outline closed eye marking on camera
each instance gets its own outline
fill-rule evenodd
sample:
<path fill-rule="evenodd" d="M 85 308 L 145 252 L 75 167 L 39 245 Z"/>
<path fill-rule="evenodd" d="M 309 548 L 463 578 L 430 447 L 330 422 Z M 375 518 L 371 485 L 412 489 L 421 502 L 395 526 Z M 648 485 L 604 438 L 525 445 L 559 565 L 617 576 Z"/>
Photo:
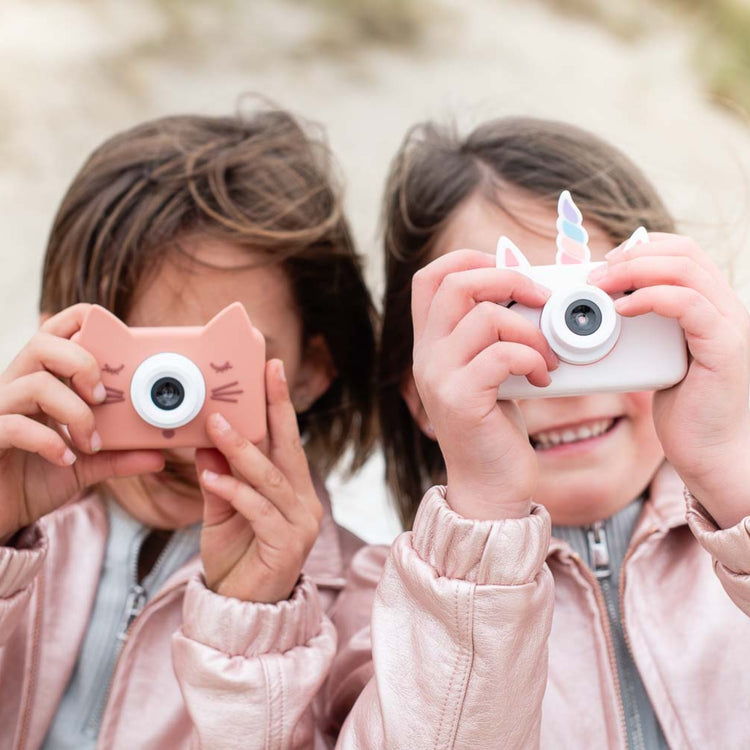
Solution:
<path fill-rule="evenodd" d="M 221 365 L 217 365 L 211 362 L 210 361 L 210 365 L 217 373 L 221 373 L 233 368 L 229 361 L 227 361 Z"/>
<path fill-rule="evenodd" d="M 102 367 L 103 372 L 114 375 L 118 375 L 124 368 L 124 364 L 121 364 L 118 368 L 114 368 L 107 364 Z"/>
<path fill-rule="evenodd" d="M 238 381 L 233 381 L 218 387 L 211 390 L 211 400 L 224 401 L 224 402 L 237 403 L 238 399 L 232 397 L 244 393 L 244 390 L 239 388 L 234 388 L 239 385 Z"/>
<path fill-rule="evenodd" d="M 106 404 L 122 402 L 124 401 L 124 394 L 122 390 L 105 386 L 106 394 L 106 398 L 103 404 Z"/>

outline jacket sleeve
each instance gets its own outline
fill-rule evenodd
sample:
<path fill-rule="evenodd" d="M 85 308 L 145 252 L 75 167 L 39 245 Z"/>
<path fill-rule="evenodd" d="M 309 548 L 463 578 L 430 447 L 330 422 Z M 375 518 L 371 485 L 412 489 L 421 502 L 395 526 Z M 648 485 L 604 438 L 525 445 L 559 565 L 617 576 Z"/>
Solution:
<path fill-rule="evenodd" d="M 687 520 L 690 528 L 700 544 L 712 555 L 715 572 L 728 595 L 745 614 L 750 615 L 750 515 L 744 518 L 734 526 L 726 529 L 720 529 L 708 511 L 685 489 L 685 495 L 687 506 Z"/>
<path fill-rule="evenodd" d="M 7 642 L 27 611 L 33 588 L 33 584 L 43 564 L 47 550 L 47 539 L 37 524 L 24 530 L 15 540 L 12 546 L 0 546 L 0 647 Z"/>
<path fill-rule="evenodd" d="M 548 643 L 553 607 L 553 579 L 544 561 L 549 547 L 550 521 L 546 510 L 536 504 L 527 518 L 492 521 L 472 521 L 460 517 L 447 506 L 444 488 L 432 488 L 424 498 L 412 532 L 403 533 L 393 545 L 374 598 L 371 632 L 374 673 L 343 725 L 336 748 L 527 748 L 539 746 L 541 706 L 547 680 Z"/>
<path fill-rule="evenodd" d="M 200 578 L 191 581 L 185 594 L 182 628 L 173 636 L 172 651 L 175 670 L 194 729 L 194 746 L 213 750 L 260 747 L 274 749 L 325 747 L 325 741 L 318 732 L 313 715 L 313 701 L 327 675 L 336 647 L 336 635 L 333 626 L 322 612 L 315 585 L 303 576 L 289 600 L 275 604 L 245 602 L 213 593 Z"/>

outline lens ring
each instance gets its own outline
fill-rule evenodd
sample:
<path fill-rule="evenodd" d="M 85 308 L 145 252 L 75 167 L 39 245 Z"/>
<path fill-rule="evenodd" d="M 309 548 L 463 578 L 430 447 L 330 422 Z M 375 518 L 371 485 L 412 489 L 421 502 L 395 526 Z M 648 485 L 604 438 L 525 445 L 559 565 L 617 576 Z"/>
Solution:
<path fill-rule="evenodd" d="M 148 424 L 161 429 L 176 429 L 189 423 L 199 414 L 205 402 L 206 392 L 205 382 L 200 368 L 188 357 L 174 352 L 161 352 L 148 357 L 139 364 L 134 373 L 130 385 L 130 396 L 132 405 L 139 417 Z M 177 383 L 182 394 L 178 393 Z"/>
<path fill-rule="evenodd" d="M 578 299 L 569 304 L 565 312 L 565 322 L 569 330 L 574 334 L 580 336 L 588 336 L 596 332 L 600 327 L 602 323 L 602 313 L 599 307 L 590 299 Z"/>
<path fill-rule="evenodd" d="M 159 378 L 154 384 L 151 389 L 151 399 L 154 405 L 158 408 L 165 411 L 172 411 L 181 405 L 185 397 L 185 390 L 181 382 L 176 378 L 168 376 Z"/>

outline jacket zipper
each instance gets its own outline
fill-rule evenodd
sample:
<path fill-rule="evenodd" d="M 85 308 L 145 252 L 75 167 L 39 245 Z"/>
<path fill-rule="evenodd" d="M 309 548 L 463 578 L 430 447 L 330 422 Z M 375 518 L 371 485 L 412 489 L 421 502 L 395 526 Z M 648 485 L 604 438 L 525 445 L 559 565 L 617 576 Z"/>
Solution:
<path fill-rule="evenodd" d="M 619 617 L 611 598 L 612 582 L 611 577 L 612 571 L 610 565 L 611 561 L 607 542 L 606 527 L 604 521 L 596 521 L 587 531 L 591 564 L 603 595 L 607 612 L 611 621 L 618 620 L 625 639 L 625 629 L 622 614 L 622 595 L 620 590 L 617 595 L 620 606 L 620 612 Z M 625 720 L 626 734 L 629 748 L 631 743 L 639 750 L 643 750 L 645 746 L 640 718 L 636 710 L 633 719 L 632 736 L 627 731 L 627 718 L 624 714 L 624 702 L 623 705 L 623 713 Z M 630 687 L 626 680 L 620 680 L 621 698 L 626 692 L 631 705 L 634 700 Z"/>
<path fill-rule="evenodd" d="M 32 638 L 31 659 L 31 665 L 29 675 L 29 688 L 25 697 L 22 722 L 19 737 L 18 750 L 23 750 L 26 744 L 33 700 L 35 692 L 38 667 L 38 658 L 43 604 L 45 579 L 43 566 L 39 573 L 37 592 L 38 602 L 36 609 Z"/>
<path fill-rule="evenodd" d="M 621 738 L 624 747 L 628 748 L 626 721 L 619 677 L 610 626 L 606 603 L 598 582 L 599 578 L 611 574 L 609 554 L 605 539 L 602 543 L 602 537 L 589 533 L 589 541 L 592 563 L 596 567 L 594 576 L 588 567 L 577 553 L 571 551 L 570 555 L 581 572 L 591 586 L 599 606 L 600 612 L 604 614 L 603 623 L 608 656 L 614 681 Z"/>
<path fill-rule="evenodd" d="M 104 707 L 99 720 L 99 731 L 96 742 L 98 748 L 101 738 L 101 730 L 104 725 L 104 721 L 106 711 L 112 691 L 119 665 L 122 660 L 126 645 L 126 641 L 134 631 L 138 624 L 149 611 L 153 609 L 156 604 L 175 591 L 186 586 L 187 582 L 183 580 L 175 583 L 171 586 L 161 591 L 131 619 L 123 640 L 123 645 L 118 654 L 112 672 L 112 676 L 108 686 L 103 705 Z"/>
<path fill-rule="evenodd" d="M 623 635 L 629 653 L 635 664 L 632 646 L 625 623 L 624 612 L 624 590 L 626 579 L 626 564 L 634 552 L 639 547 L 658 531 L 658 527 L 652 526 L 646 534 L 645 534 L 635 543 L 628 549 L 622 562 L 621 567 L 618 597 L 619 598 L 620 614 Z"/>
<path fill-rule="evenodd" d="M 97 736 L 101 726 L 101 722 L 111 690 L 112 681 L 117 663 L 124 644 L 128 637 L 130 627 L 144 608 L 147 600 L 148 593 L 145 587 L 138 582 L 138 569 L 140 553 L 144 542 L 148 537 L 148 533 L 141 537 L 134 555 L 132 567 L 131 583 L 126 603 L 124 620 L 121 630 L 117 635 L 118 645 L 114 663 L 107 689 L 99 703 L 90 716 L 86 724 L 87 729 L 96 730 Z M 174 537 L 172 536 L 161 551 L 148 575 L 158 572 L 163 563 Z"/>

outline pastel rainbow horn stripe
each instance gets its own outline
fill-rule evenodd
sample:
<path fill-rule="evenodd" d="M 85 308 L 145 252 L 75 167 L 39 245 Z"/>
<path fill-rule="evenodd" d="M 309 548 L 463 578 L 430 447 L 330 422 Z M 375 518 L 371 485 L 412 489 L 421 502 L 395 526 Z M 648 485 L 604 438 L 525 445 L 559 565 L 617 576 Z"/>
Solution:
<path fill-rule="evenodd" d="M 558 202 L 558 216 L 556 224 L 558 233 L 556 240 L 557 249 L 556 264 L 571 264 L 588 263 L 591 259 L 591 254 L 588 245 L 588 234 L 582 223 L 582 214 L 575 204 L 569 191 L 565 190 L 560 195 Z"/>

